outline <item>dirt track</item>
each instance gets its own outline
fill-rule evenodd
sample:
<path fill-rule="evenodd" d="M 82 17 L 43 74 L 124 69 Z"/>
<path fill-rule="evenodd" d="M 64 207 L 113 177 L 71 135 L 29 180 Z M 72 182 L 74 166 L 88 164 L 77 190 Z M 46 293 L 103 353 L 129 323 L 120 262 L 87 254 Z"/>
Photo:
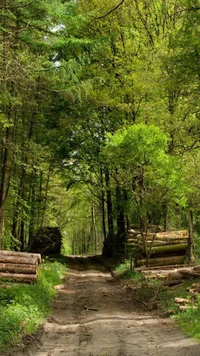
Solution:
<path fill-rule="evenodd" d="M 172 321 L 168 319 L 160 319 L 149 314 L 141 312 L 134 306 L 132 297 L 130 292 L 119 283 L 113 279 L 108 270 L 101 265 L 96 264 L 92 259 L 82 258 L 71 258 L 70 270 L 67 274 L 63 285 L 58 287 L 58 293 L 54 303 L 54 313 L 44 325 L 43 332 L 39 341 L 33 340 L 25 350 L 15 352 L 15 356 L 56 356 L 60 355 L 67 356 L 168 356 L 200 356 L 200 344 L 186 337 L 174 326 Z"/>

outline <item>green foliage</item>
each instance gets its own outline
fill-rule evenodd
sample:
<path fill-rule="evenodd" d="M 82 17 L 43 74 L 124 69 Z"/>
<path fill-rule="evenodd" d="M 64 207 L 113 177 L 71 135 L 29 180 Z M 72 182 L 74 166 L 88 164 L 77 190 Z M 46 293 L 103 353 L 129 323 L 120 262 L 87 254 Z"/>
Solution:
<path fill-rule="evenodd" d="M 115 268 L 115 273 L 121 277 L 122 278 L 126 278 L 131 280 L 134 282 L 142 281 L 143 279 L 143 278 L 142 274 L 135 271 L 133 266 L 131 260 L 126 259 Z"/>
<path fill-rule="evenodd" d="M 35 1 L 26 6 L 25 0 L 11 0 L 1 6 L 0 23 L 1 48 L 0 68 L 2 83 L 0 90 L 0 140 L 4 143 L 0 155 L 1 167 L 0 180 L 5 196 L 0 198 L 4 206 L 1 210 L 0 225 L 5 227 L 3 247 L 27 249 L 37 229 L 45 224 L 53 226 L 58 225 L 66 234 L 66 240 L 70 244 L 73 237 L 80 242 L 77 252 L 82 243 L 81 235 L 87 235 L 86 240 L 95 238 L 97 225 L 98 235 L 103 235 L 100 230 L 103 206 L 106 214 L 106 194 L 109 188 L 111 192 L 112 214 L 114 229 L 117 225 L 116 218 L 115 189 L 117 184 L 128 190 L 127 212 L 128 219 L 138 221 L 145 211 L 155 220 L 162 223 L 164 204 L 168 212 L 169 226 L 179 226 L 180 217 L 177 213 L 177 205 L 183 208 L 192 207 L 197 217 L 199 209 L 199 111 L 199 13 L 197 1 L 128 0 L 116 10 L 110 12 L 116 5 L 114 0 L 109 3 L 103 0 L 63 1 Z M 81 182 L 79 205 L 76 198 L 72 198 L 76 208 L 69 208 L 72 196 L 66 193 L 66 186 Z M 53 188 L 58 183 L 56 168 L 65 170 L 65 183 Z M 104 174 L 109 164 L 110 186 L 106 187 Z M 91 225 L 91 207 L 89 199 L 95 207 L 95 217 Z M 99 155 L 105 143 L 108 159 Z M 88 220 L 83 223 L 83 215 L 85 205 Z M 88 221 L 93 231 L 86 233 Z M 117 135 L 108 140 L 107 132 Z M 144 199 L 138 212 L 139 198 Z M 145 185 L 141 194 L 141 179 Z M 4 166 L 4 153 L 8 161 Z M 112 168 L 119 170 L 117 175 Z M 85 189 L 88 196 L 85 200 Z M 0 240 L 3 235 L 0 230 Z"/>
<path fill-rule="evenodd" d="M 19 251 L 20 249 L 20 244 L 19 240 L 12 236 L 10 232 L 8 230 L 4 232 L 2 244 L 2 249 L 5 250 L 9 250 L 13 251 L 11 250 Z"/>
<path fill-rule="evenodd" d="M 166 134 L 162 133 L 160 129 L 154 125 L 136 124 L 119 130 L 113 135 L 109 134 L 108 139 L 106 153 L 108 153 L 108 159 L 116 158 L 116 162 L 124 163 L 124 154 L 126 158 L 125 164 L 128 165 L 140 166 L 147 165 L 155 165 L 161 162 L 164 157 L 165 159 L 165 153 L 169 139 Z M 111 151 L 109 156 L 109 147 Z"/>
<path fill-rule="evenodd" d="M 179 325 L 180 325 L 184 332 L 190 337 L 195 338 L 199 340 L 200 338 L 200 301 L 198 297 L 198 302 L 196 303 L 195 304 L 196 309 L 190 308 L 189 308 L 180 314 L 178 314 L 175 316 L 175 320 L 177 320 Z"/>
<path fill-rule="evenodd" d="M 148 220 L 151 215 L 156 222 L 156 216 L 158 209 L 161 211 L 163 203 L 170 202 L 184 206 L 186 203 L 186 185 L 184 181 L 184 177 L 181 160 L 177 157 L 171 156 L 168 152 L 169 138 L 157 127 L 153 125 L 135 124 L 126 128 L 118 130 L 114 135 L 108 135 L 108 140 L 103 152 L 107 164 L 116 180 L 122 187 L 126 187 L 132 196 L 132 199 L 135 204 L 137 217 L 144 232 L 148 225 Z"/>
<path fill-rule="evenodd" d="M 8 345 L 17 342 L 25 334 L 34 332 L 43 321 L 46 316 L 51 312 L 51 306 L 50 302 L 55 294 L 55 290 L 51 287 L 60 283 L 65 269 L 63 265 L 57 262 L 52 263 L 43 263 L 40 268 L 38 279 L 38 283 L 32 285 L 22 284 L 16 284 L 4 283 L 0 284 L 0 309 L 1 313 L 0 326 L 0 349 L 2 349 Z"/>
<path fill-rule="evenodd" d="M 125 184 L 130 187 L 135 184 L 138 188 L 141 180 L 143 180 L 143 184 L 150 189 L 156 189 L 156 186 L 166 190 L 170 189 L 175 192 L 175 188 L 180 192 L 180 188 L 182 187 L 183 179 L 177 169 L 178 165 L 181 170 L 181 161 L 177 158 L 173 157 L 167 153 L 167 146 L 169 142 L 169 139 L 166 134 L 162 133 L 158 127 L 152 125 L 137 124 L 118 131 L 113 135 L 108 135 L 108 140 L 104 152 L 105 158 L 110 166 L 118 170 L 118 175 L 122 175 L 124 183 Z"/>

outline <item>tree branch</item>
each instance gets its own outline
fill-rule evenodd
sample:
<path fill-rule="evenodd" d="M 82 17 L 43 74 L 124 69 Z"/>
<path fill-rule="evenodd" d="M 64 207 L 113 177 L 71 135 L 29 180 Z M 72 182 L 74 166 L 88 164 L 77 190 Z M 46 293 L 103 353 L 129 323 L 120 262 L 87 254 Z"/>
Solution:
<path fill-rule="evenodd" d="M 193 11 L 195 12 L 200 10 L 200 7 L 192 7 L 188 8 L 182 9 L 181 10 L 173 12 L 172 14 L 167 16 L 167 18 L 170 18 L 174 16 L 174 15 L 181 14 L 185 12 Z"/>
<path fill-rule="evenodd" d="M 126 0 L 121 0 L 119 4 L 113 8 L 105 14 L 94 18 L 92 21 L 92 22 L 96 20 L 102 19 L 108 16 L 113 12 L 119 8 L 124 2 Z"/>
<path fill-rule="evenodd" d="M 34 0 L 32 0 L 27 3 L 22 3 L 22 2 L 17 5 L 10 5 L 4 4 L 6 5 L 0 5 L 0 9 L 6 9 L 4 8 L 9 9 L 14 9 L 23 8 L 29 6 L 32 2 L 33 4 Z"/>

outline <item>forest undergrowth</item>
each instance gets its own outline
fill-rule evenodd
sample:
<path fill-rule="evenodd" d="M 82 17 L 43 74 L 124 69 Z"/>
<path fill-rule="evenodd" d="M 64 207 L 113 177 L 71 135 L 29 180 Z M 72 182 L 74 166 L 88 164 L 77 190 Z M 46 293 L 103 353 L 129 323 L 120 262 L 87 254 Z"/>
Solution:
<path fill-rule="evenodd" d="M 0 350 L 3 350 L 5 347 L 13 345 L 19 345 L 25 335 L 34 333 L 39 327 L 47 316 L 51 313 L 51 302 L 56 292 L 53 287 L 61 282 L 63 276 L 66 269 L 64 265 L 58 262 L 45 262 L 40 265 L 38 279 L 37 283 L 31 284 L 7 282 L 0 281 L 0 316 L 1 314 L 0 323 Z"/>
<path fill-rule="evenodd" d="M 131 268 L 130 261 L 126 260 L 117 266 L 114 271 L 114 275 L 124 281 L 127 288 L 129 288 L 132 292 L 135 305 L 144 310 L 156 313 L 161 317 L 172 317 L 186 335 L 195 339 L 200 340 L 200 295 L 195 298 L 195 302 L 192 301 L 192 306 L 180 312 L 179 305 L 175 303 L 175 298 L 183 298 L 188 300 L 188 305 L 191 303 L 192 297 L 190 293 L 190 289 L 193 284 L 199 282 L 199 279 L 193 279 L 185 280 L 179 284 L 172 287 L 165 284 L 162 279 L 158 278 L 147 280 L 142 273 L 137 271 L 133 268 Z"/>

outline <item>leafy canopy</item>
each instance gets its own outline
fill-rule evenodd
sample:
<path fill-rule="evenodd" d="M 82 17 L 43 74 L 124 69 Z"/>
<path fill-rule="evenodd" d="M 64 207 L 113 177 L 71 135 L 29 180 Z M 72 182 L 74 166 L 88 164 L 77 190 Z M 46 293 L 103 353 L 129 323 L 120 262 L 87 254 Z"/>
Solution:
<path fill-rule="evenodd" d="M 107 137 L 107 142 L 103 152 L 106 160 L 111 169 L 117 171 L 117 175 L 121 180 L 121 184 L 130 188 L 135 193 L 141 194 L 141 187 L 146 196 L 149 194 L 156 193 L 161 196 L 172 195 L 183 204 L 185 203 L 185 186 L 181 166 L 181 160 L 177 157 L 169 155 L 167 151 L 170 140 L 168 136 L 162 132 L 161 132 L 159 128 L 153 125 L 137 124 L 119 130 L 113 135 L 109 134 Z"/>

